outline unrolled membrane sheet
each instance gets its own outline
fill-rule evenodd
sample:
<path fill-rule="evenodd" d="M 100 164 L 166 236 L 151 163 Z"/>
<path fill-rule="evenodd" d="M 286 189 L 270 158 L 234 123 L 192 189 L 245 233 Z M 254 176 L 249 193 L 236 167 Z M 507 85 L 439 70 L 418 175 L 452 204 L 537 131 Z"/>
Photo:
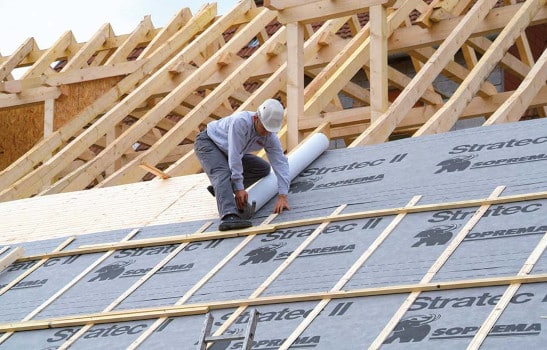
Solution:
<path fill-rule="evenodd" d="M 328 148 L 329 144 L 328 138 L 323 133 L 317 133 L 312 136 L 297 149 L 288 157 L 290 177 L 291 181 Z M 269 175 L 259 181 L 249 189 L 249 203 L 256 202 L 256 210 L 259 210 L 263 206 L 278 193 L 277 178 L 272 169 Z"/>

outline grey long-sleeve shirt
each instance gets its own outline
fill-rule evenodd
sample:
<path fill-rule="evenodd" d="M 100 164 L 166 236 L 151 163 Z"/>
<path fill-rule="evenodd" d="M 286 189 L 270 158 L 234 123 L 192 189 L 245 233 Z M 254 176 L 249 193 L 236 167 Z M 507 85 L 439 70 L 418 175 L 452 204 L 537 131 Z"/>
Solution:
<path fill-rule="evenodd" d="M 264 137 L 259 135 L 254 128 L 253 120 L 254 112 L 242 111 L 209 123 L 207 126 L 207 134 L 215 143 L 228 157 L 228 163 L 231 170 L 231 179 L 235 189 L 240 190 L 244 189 L 243 180 L 243 169 L 241 160 L 243 155 L 264 149 L 271 165 L 277 178 L 278 188 L 278 194 L 288 194 L 290 179 L 288 160 L 283 151 L 281 143 L 279 139 L 275 133 L 270 133 Z"/>

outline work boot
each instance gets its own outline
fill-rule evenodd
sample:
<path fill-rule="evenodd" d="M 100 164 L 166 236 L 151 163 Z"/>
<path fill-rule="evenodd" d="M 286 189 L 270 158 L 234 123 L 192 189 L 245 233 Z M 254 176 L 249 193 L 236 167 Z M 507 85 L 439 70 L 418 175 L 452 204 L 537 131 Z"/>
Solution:
<path fill-rule="evenodd" d="M 207 186 L 207 189 L 212 196 L 215 197 L 215 193 L 214 188 L 212 185 L 208 185 L 210 186 Z"/>
<path fill-rule="evenodd" d="M 222 231 L 247 228 L 252 226 L 252 223 L 249 221 L 241 219 L 237 214 L 228 214 L 223 217 L 219 226 L 219 230 Z"/>

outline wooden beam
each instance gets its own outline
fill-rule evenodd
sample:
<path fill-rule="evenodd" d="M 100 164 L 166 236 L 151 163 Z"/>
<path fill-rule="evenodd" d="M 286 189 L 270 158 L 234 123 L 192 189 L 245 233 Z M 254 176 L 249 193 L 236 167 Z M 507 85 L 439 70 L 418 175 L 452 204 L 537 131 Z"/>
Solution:
<path fill-rule="evenodd" d="M 180 10 L 160 31 L 146 47 L 136 60 L 141 60 L 149 57 L 155 54 L 155 51 L 158 49 L 173 36 L 179 33 L 180 29 L 187 25 L 192 18 L 192 14 L 189 8 L 185 7 Z"/>
<path fill-rule="evenodd" d="M 181 29 L 181 34 L 174 36 L 159 49 L 135 72 L 122 80 L 114 87 L 98 99 L 75 118 L 53 134 L 46 140 L 40 142 L 18 161 L 13 163 L 0 173 L 0 189 L 0 201 L 17 198 L 26 197 L 35 193 L 42 187 L 41 178 L 48 177 L 47 182 L 54 176 L 53 172 L 57 173 L 72 163 L 73 156 L 78 156 L 101 136 L 100 131 L 87 141 L 70 143 L 68 148 L 62 150 L 54 157 L 50 158 L 50 154 L 60 147 L 71 137 L 77 134 L 89 123 L 108 108 L 121 97 L 137 87 L 137 91 L 133 91 L 133 96 L 148 96 L 153 85 L 161 85 L 161 80 L 152 79 L 142 83 L 142 79 L 150 75 L 174 53 L 194 37 L 198 32 L 203 32 L 216 15 L 216 3 L 206 7 Z M 118 115 L 118 119 L 114 118 L 107 118 L 110 124 L 106 125 L 103 135 L 122 119 L 126 117 L 141 101 L 137 98 L 134 106 L 118 105 L 118 108 L 111 109 L 108 113 Z M 180 55 L 187 55 L 190 60 L 195 53 L 199 51 L 202 45 L 213 39 L 206 37 L 201 41 L 196 41 L 179 52 L 172 60 L 177 61 Z M 204 32 L 214 37 L 214 31 L 222 32 L 232 23 L 219 20 Z M 160 73 L 155 73 L 156 78 L 161 77 L 161 74 L 168 75 L 169 65 L 160 69 Z M 71 155 L 66 158 L 65 153 L 71 151 Z M 34 169 L 39 163 L 45 163 L 38 168 Z M 90 132 L 89 127 L 85 132 Z"/>
<path fill-rule="evenodd" d="M 361 12 L 365 12 L 369 7 L 383 4 L 387 6 L 393 4 L 395 1 L 381 0 L 347 0 L 343 1 L 321 0 L 315 0 L 313 1 L 299 2 L 298 6 L 292 6 L 285 9 L 279 10 L 279 21 L 284 24 L 298 22 L 307 23 L 327 20 L 336 17 L 340 17 L 350 15 Z M 271 0 L 274 4 L 270 5 L 272 9 L 276 9 L 275 1 Z"/>
<path fill-rule="evenodd" d="M 0 332 L 16 332 L 54 328 L 81 326 L 91 323 L 100 324 L 167 317 L 173 317 L 189 315 L 204 314 L 211 310 L 230 309 L 242 306 L 254 306 L 315 301 L 320 301 L 324 299 L 340 299 L 393 294 L 404 294 L 413 292 L 444 291 L 471 288 L 481 288 L 519 284 L 543 283 L 547 281 L 547 274 L 534 274 L 525 276 L 517 275 L 498 277 L 491 277 L 487 278 L 412 284 L 391 286 L 376 288 L 365 288 L 346 291 L 324 292 L 262 297 L 195 304 L 183 304 L 142 309 L 116 310 L 104 312 L 46 319 L 15 322 L 0 324 Z"/>
<path fill-rule="evenodd" d="M 231 74 L 229 78 L 209 94 L 204 100 L 163 136 L 161 140 L 153 145 L 138 158 L 131 162 L 97 186 L 108 186 L 135 181 L 142 175 L 141 170 L 135 166 L 139 162 L 144 161 L 150 164 L 157 164 L 174 147 L 193 130 L 197 128 L 202 121 L 225 100 L 233 93 L 238 86 L 242 86 L 254 69 L 264 64 L 268 61 L 267 51 L 269 46 L 265 45 L 259 49 L 235 71 Z M 203 80 L 217 69 L 216 59 L 210 59 L 189 77 L 186 82 L 173 91 L 149 112 L 149 119 L 162 118 L 199 86 Z M 246 29 L 230 40 L 222 49 L 215 54 L 217 58 L 225 52 L 236 52 L 243 45 L 253 38 L 258 31 L 275 18 L 274 12 L 265 9 L 248 24 Z M 85 185 L 89 175 L 97 171 L 97 165 L 88 168 L 94 172 L 87 174 L 82 173 L 84 181 L 77 183 L 72 180 L 67 189 Z M 274 41 L 285 41 L 285 30 L 280 30 L 268 40 Z M 139 127 L 139 123 L 135 123 L 133 132 L 143 132 Z"/>
<path fill-rule="evenodd" d="M 295 0 L 265 0 L 264 2 L 264 6 L 270 9 L 275 10 L 283 10 L 291 7 L 295 7 L 301 5 L 302 3 L 301 1 Z M 321 1 L 319 0 L 310 0 L 306 3 L 311 3 Z"/>
<path fill-rule="evenodd" d="M 467 349 L 472 350 L 478 350 L 502 314 L 513 300 L 517 292 L 522 285 L 523 284 L 516 282 L 518 283 L 512 283 L 506 290 L 496 304 L 495 308 L 493 308 L 489 315 L 468 345 Z M 547 233 L 545 233 L 542 238 L 525 262 L 516 276 L 528 276 L 537 263 L 547 247 Z"/>
<path fill-rule="evenodd" d="M 128 37 L 110 56 L 104 64 L 104 65 L 108 65 L 116 63 L 127 62 L 128 57 L 131 53 L 141 42 L 145 41 L 146 36 L 149 31 L 153 28 L 153 24 L 151 20 L 151 16 L 145 16 L 144 18 L 133 31 Z"/>
<path fill-rule="evenodd" d="M 420 15 L 415 21 L 420 27 L 425 28 L 430 28 L 432 25 L 430 18 L 432 14 L 435 9 L 440 7 L 440 4 L 442 0 L 433 0 L 429 5 L 427 10 L 421 13 Z"/>
<path fill-rule="evenodd" d="M 65 72 L 69 70 L 82 68 L 83 67 L 88 66 L 88 62 L 97 51 L 100 51 L 107 39 L 113 36 L 113 31 L 111 25 L 107 23 L 102 26 L 92 37 L 92 38 L 75 53 L 74 56 L 69 59 L 64 66 L 61 71 Z M 94 59 L 98 61 L 97 58 Z"/>
<path fill-rule="evenodd" d="M 528 66 L 533 66 L 534 62 L 534 57 L 525 32 L 523 32 L 522 35 L 517 38 L 516 43 L 517 49 L 522 61 Z M 508 5 L 512 5 L 517 4 L 517 0 L 504 0 L 504 4 Z"/>
<path fill-rule="evenodd" d="M 36 48 L 36 44 L 34 38 L 29 38 L 18 47 L 12 55 L 7 58 L 4 62 L 0 64 L 0 82 L 2 82 L 6 77 L 12 73 L 12 72 L 17 66 L 30 52 Z"/>
<path fill-rule="evenodd" d="M 494 114 L 490 116 L 484 124 L 486 126 L 501 123 L 518 121 L 530 105 L 532 100 L 543 87 L 545 89 L 547 77 L 547 50 L 544 50 L 541 56 L 528 75 L 511 96 Z"/>
<path fill-rule="evenodd" d="M 387 16 L 387 12 L 383 5 L 375 5 L 370 8 L 370 21 L 371 25 L 370 30 L 371 42 L 370 65 L 370 83 L 371 105 L 371 120 L 375 120 L 387 110 L 388 106 L 388 58 L 387 41 L 388 35 Z"/>
<path fill-rule="evenodd" d="M 464 17 L 464 15 L 459 17 L 437 23 L 432 29 L 424 29 L 416 25 L 396 29 L 389 38 L 388 45 L 390 53 L 405 52 L 417 48 L 436 46 L 441 44 L 453 32 Z M 486 35 L 499 33 L 511 19 L 518 10 L 523 4 L 500 7 L 498 8 L 493 8 L 483 20 L 475 23 L 475 28 L 470 37 L 474 38 Z M 547 22 L 547 7 L 542 7 L 530 23 L 530 26 L 542 24 Z"/>
<path fill-rule="evenodd" d="M 102 79 L 117 76 L 122 76 L 130 74 L 134 72 L 142 66 L 144 62 L 140 61 L 131 61 L 111 65 L 96 67 L 90 67 L 64 72 L 45 74 L 35 77 L 28 78 L 20 80 L 16 80 L 0 82 L 0 91 L 4 91 L 10 93 L 19 93 L 25 90 L 45 86 L 50 86 L 54 87 L 87 81 Z"/>
<path fill-rule="evenodd" d="M 144 162 L 139 165 L 139 166 L 145 170 L 161 178 L 162 179 L 166 179 L 170 178 L 170 176 L 161 170 Z"/>
<path fill-rule="evenodd" d="M 441 132 L 448 131 L 454 124 L 467 103 L 471 100 L 478 89 L 480 83 L 485 80 L 490 73 L 492 69 L 503 57 L 505 53 L 526 28 L 538 10 L 545 4 L 545 0 L 527 0 L 507 25 L 482 57 L 477 65 L 455 92 L 446 104 L 425 124 L 413 135 L 414 137 Z"/>
<path fill-rule="evenodd" d="M 44 117 L 43 132 L 43 136 L 44 138 L 48 136 L 53 132 L 54 126 L 54 112 L 55 100 L 53 99 L 48 99 L 44 101 Z"/>
<path fill-rule="evenodd" d="M 324 216 L 276 223 L 272 224 L 257 226 L 239 231 L 209 231 L 198 235 L 189 233 L 169 236 L 131 240 L 127 242 L 111 242 L 89 245 L 82 245 L 75 249 L 26 256 L 16 261 L 22 262 L 47 258 L 53 258 L 66 256 L 104 252 L 113 249 L 120 250 L 176 244 L 184 242 L 197 242 L 218 239 L 223 239 L 255 235 L 266 234 L 283 229 L 319 224 L 325 220 Z M 547 198 L 547 191 L 541 192 L 502 196 L 494 199 L 488 198 L 482 198 L 470 200 L 417 205 L 410 207 L 396 207 L 342 214 L 329 219 L 337 222 L 383 216 L 396 215 L 403 213 L 418 213 L 454 209 L 470 208 L 488 204 L 492 205 L 535 200 L 542 200 Z"/>
<path fill-rule="evenodd" d="M 287 122 L 287 146 L 288 150 L 294 149 L 300 141 L 299 127 L 298 122 L 299 118 L 304 115 L 304 29 L 302 24 L 298 23 L 289 23 L 286 25 L 287 31 L 287 75 L 286 79 L 287 83 L 287 106 L 286 110 Z"/>
<path fill-rule="evenodd" d="M 475 27 L 488 13 L 497 0 L 478 0 L 473 7 L 459 22 L 457 26 L 431 57 L 420 71 L 415 76 L 410 83 L 396 99 L 385 113 L 376 121 L 348 147 L 354 147 L 367 144 L 384 142 L 399 123 L 403 119 L 405 114 L 410 110 L 425 90 L 433 81 L 447 64 L 451 61 L 454 55 L 472 33 Z"/>
<path fill-rule="evenodd" d="M 458 63 L 451 59 L 442 71 L 445 76 L 449 78 L 458 83 L 461 83 L 470 72 L 470 69 L 464 67 Z M 435 54 L 435 50 L 432 48 L 420 48 L 409 52 L 410 56 L 425 62 L 431 58 Z M 497 89 L 491 82 L 485 81 L 481 86 L 478 92 L 480 96 L 485 97 L 491 96 L 497 94 Z"/>
<path fill-rule="evenodd" d="M 23 79 L 39 76 L 41 74 L 47 74 L 53 71 L 50 66 L 62 53 L 66 52 L 67 48 L 75 43 L 75 39 L 71 31 L 67 31 L 47 50 L 42 55 L 21 77 Z"/>
<path fill-rule="evenodd" d="M 20 93 L 16 94 L 0 94 L 0 109 L 42 102 L 49 99 L 57 99 L 61 94 L 61 89 L 56 87 L 43 87 L 41 88 L 37 88 L 26 90 Z"/>
<path fill-rule="evenodd" d="M 363 66 L 368 65 L 370 52 L 370 47 L 369 22 L 351 41 L 340 54 L 331 61 L 319 76 L 316 77 L 305 89 L 306 102 L 305 107 L 305 115 L 311 114 L 311 115 L 320 113 L 322 109 Z M 415 7 L 415 1 L 408 0 L 402 2 L 400 7 L 388 16 L 388 36 L 402 24 Z"/>
<path fill-rule="evenodd" d="M 430 283 L 441 268 L 465 238 L 470 231 L 477 223 L 486 212 L 490 206 L 489 204 L 484 204 L 478 208 L 471 219 L 467 221 L 465 225 L 460 230 L 450 242 L 426 273 L 420 281 L 420 283 Z M 411 306 L 415 302 L 421 291 L 412 291 L 403 302 L 384 328 L 372 343 L 369 348 L 379 349 L 396 325 Z M 504 186 L 499 186 L 490 194 L 489 199 L 494 199 L 498 197 L 505 188 Z"/>

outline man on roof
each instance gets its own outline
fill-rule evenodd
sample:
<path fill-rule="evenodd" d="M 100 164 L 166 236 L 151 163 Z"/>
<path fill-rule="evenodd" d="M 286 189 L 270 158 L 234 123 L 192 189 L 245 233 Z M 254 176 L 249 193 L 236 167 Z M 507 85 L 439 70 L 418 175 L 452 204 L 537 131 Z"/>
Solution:
<path fill-rule="evenodd" d="M 276 133 L 281 129 L 284 111 L 282 104 L 277 99 L 268 99 L 261 104 L 256 112 L 248 111 L 242 111 L 209 123 L 204 131 L 199 133 L 194 144 L 195 153 L 211 183 L 207 189 L 216 198 L 218 210 L 221 220 L 219 230 L 223 231 L 251 227 L 253 223 L 241 217 L 241 213 L 248 207 L 248 193 L 246 189 L 260 179 L 268 175 L 272 167 L 277 178 L 278 190 L 278 195 L 273 211 L 279 214 L 285 210 L 290 210 L 287 196 L 290 183 L 289 166 L 280 141 Z M 252 153 L 264 149 L 271 164 Z"/>

